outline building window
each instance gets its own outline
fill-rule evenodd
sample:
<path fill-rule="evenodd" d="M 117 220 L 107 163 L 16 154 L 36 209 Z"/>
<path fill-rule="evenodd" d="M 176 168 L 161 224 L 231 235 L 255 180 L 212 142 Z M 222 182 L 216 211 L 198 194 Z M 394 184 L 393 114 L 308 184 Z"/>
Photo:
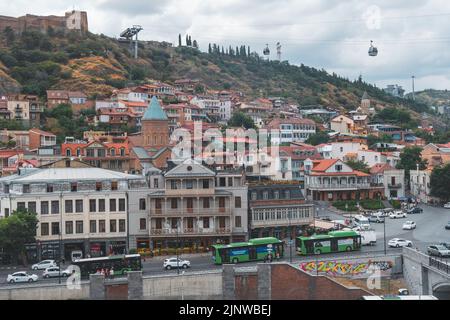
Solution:
<path fill-rule="evenodd" d="M 49 214 L 49 205 L 48 201 L 41 201 L 41 205 L 40 203 L 41 209 L 41 215 L 44 215 Z"/>
<path fill-rule="evenodd" d="M 171 221 L 171 228 L 173 229 L 177 229 L 178 227 L 178 218 L 172 218 Z"/>
<path fill-rule="evenodd" d="M 242 227 L 241 216 L 235 216 L 235 227 L 238 228 Z"/>
<path fill-rule="evenodd" d="M 233 187 L 233 179 L 234 178 L 230 177 L 228 179 L 228 187 Z"/>
<path fill-rule="evenodd" d="M 173 190 L 177 189 L 177 181 L 176 180 L 172 180 L 170 181 L 171 185 L 171 189 Z"/>
<path fill-rule="evenodd" d="M 51 201 L 51 213 L 54 214 L 58 214 L 60 213 L 59 206 L 59 201 Z"/>
<path fill-rule="evenodd" d="M 235 197 L 235 208 L 241 208 L 241 197 Z"/>
<path fill-rule="evenodd" d="M 252 196 L 251 194 L 252 200 L 257 200 L 257 193 L 256 192 L 252 192 Z"/>
<path fill-rule="evenodd" d="M 90 233 L 96 233 L 97 231 L 97 221 L 95 220 L 90 220 Z"/>
<path fill-rule="evenodd" d="M 118 190 L 118 182 L 116 181 L 112 181 L 111 184 L 111 190 Z"/>
<path fill-rule="evenodd" d="M 82 213 L 83 211 L 83 200 L 79 199 L 81 200 L 77 200 L 75 201 L 76 205 L 76 213 Z"/>
<path fill-rule="evenodd" d="M 89 202 L 89 211 L 92 212 L 96 212 L 96 199 L 90 199 Z"/>
<path fill-rule="evenodd" d="M 154 178 L 154 179 L 153 182 L 154 180 L 153 186 L 154 184 L 154 188 L 158 188 L 158 178 Z"/>
<path fill-rule="evenodd" d="M 71 200 L 65 200 L 65 213 L 73 213 L 73 201 Z"/>
<path fill-rule="evenodd" d="M 209 189 L 209 180 L 204 179 L 202 183 L 203 185 L 203 189 Z"/>
<path fill-rule="evenodd" d="M 71 183 L 71 192 L 77 192 L 78 188 L 77 187 L 77 183 L 75 182 L 76 183 Z"/>
<path fill-rule="evenodd" d="M 102 191 L 102 183 L 100 182 L 96 182 L 96 191 Z"/>
<path fill-rule="evenodd" d="M 70 149 L 66 149 L 66 156 L 70 157 L 71 155 L 71 150 Z"/>
<path fill-rule="evenodd" d="M 125 232 L 126 230 L 125 225 L 125 221 L 124 219 L 120 219 L 119 222 L 119 232 Z"/>
<path fill-rule="evenodd" d="M 53 185 L 51 184 L 47 184 L 47 191 L 48 193 L 52 193 L 54 190 Z"/>
<path fill-rule="evenodd" d="M 57 222 L 52 222 L 52 235 L 59 235 L 59 223 Z"/>
<path fill-rule="evenodd" d="M 117 232 L 117 221 L 115 220 L 110 220 L 110 232 Z"/>
<path fill-rule="evenodd" d="M 263 194 L 263 199 L 266 200 L 268 199 L 268 191 L 264 191 Z"/>
<path fill-rule="evenodd" d="M 119 199 L 119 211 L 122 212 L 126 211 L 125 208 L 125 199 L 121 198 L 123 199 Z"/>
<path fill-rule="evenodd" d="M 28 184 L 24 184 L 23 187 L 23 193 L 30 193 L 30 185 Z"/>
<path fill-rule="evenodd" d="M 203 217 L 203 228 L 208 229 L 210 228 L 209 217 Z"/>
<path fill-rule="evenodd" d="M 110 199 L 110 210 L 108 211 L 112 212 L 116 212 L 117 208 L 116 210 L 116 199 Z"/>
<path fill-rule="evenodd" d="M 110 148 L 110 154 L 111 156 L 115 156 L 116 155 L 116 151 L 113 147 L 111 150 Z"/>
<path fill-rule="evenodd" d="M 146 200 L 143 198 L 139 200 L 139 210 L 146 210 Z"/>
<path fill-rule="evenodd" d="M 32 201 L 34 202 L 28 202 L 28 212 L 32 213 L 36 213 L 37 212 L 36 209 L 36 202 Z"/>
<path fill-rule="evenodd" d="M 41 223 L 41 236 L 48 236 L 49 234 L 49 224 L 47 223 Z"/>
<path fill-rule="evenodd" d="M 203 208 L 207 209 L 210 208 L 210 199 L 208 198 L 203 198 Z"/>
<path fill-rule="evenodd" d="M 172 198 L 171 201 L 171 209 L 177 209 L 178 207 L 178 202 L 176 198 Z"/>
<path fill-rule="evenodd" d="M 140 221 L 140 230 L 146 230 L 146 220 L 145 218 L 141 218 Z"/>
<path fill-rule="evenodd" d="M 25 202 L 18 202 L 17 205 L 17 210 L 20 211 L 24 211 L 26 208 Z"/>
<path fill-rule="evenodd" d="M 99 212 L 105 212 L 105 199 L 99 199 Z"/>
<path fill-rule="evenodd" d="M 191 180 L 186 180 L 186 189 L 193 189 L 193 181 Z"/>
<path fill-rule="evenodd" d="M 99 233 L 104 233 L 106 232 L 105 221 L 106 220 L 99 220 Z"/>
<path fill-rule="evenodd" d="M 120 154 L 121 156 L 125 156 L 125 148 L 121 148 L 120 150 Z"/>
<path fill-rule="evenodd" d="M 73 234 L 73 222 L 71 221 L 66 221 L 65 224 L 65 233 L 68 234 Z"/>
<path fill-rule="evenodd" d="M 226 179 L 225 177 L 221 177 L 220 179 L 219 177 L 219 186 L 221 187 L 225 187 L 226 185 Z"/>
<path fill-rule="evenodd" d="M 78 234 L 82 234 L 83 232 L 83 221 L 76 221 L 76 233 Z"/>

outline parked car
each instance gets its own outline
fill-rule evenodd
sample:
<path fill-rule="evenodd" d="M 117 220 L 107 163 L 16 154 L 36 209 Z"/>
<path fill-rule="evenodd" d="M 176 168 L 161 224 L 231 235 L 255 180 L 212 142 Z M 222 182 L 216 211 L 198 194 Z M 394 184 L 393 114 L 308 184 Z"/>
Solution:
<path fill-rule="evenodd" d="M 390 240 L 389 241 L 388 243 L 389 247 L 394 247 L 396 248 L 408 246 L 406 247 L 412 247 L 412 242 L 408 240 L 399 238 L 394 238 Z"/>
<path fill-rule="evenodd" d="M 446 246 L 438 245 L 432 245 L 427 248 L 427 251 L 429 255 L 430 255 L 442 257 L 446 257 L 450 256 L 450 250 L 445 247 Z"/>
<path fill-rule="evenodd" d="M 404 218 L 408 217 L 406 216 L 408 215 L 404 212 L 400 210 L 397 210 L 389 214 L 389 218 L 391 219 Z"/>
<path fill-rule="evenodd" d="M 25 271 L 20 271 L 22 272 L 16 272 L 7 276 L 7 282 L 10 283 L 14 283 L 29 282 L 29 283 L 38 281 L 38 276 L 34 274 L 30 274 Z"/>
<path fill-rule="evenodd" d="M 175 258 L 164 259 L 163 267 L 168 270 L 179 267 L 180 268 L 186 269 L 190 267 L 190 261 L 186 260 L 179 259 Z"/>
<path fill-rule="evenodd" d="M 450 230 L 450 220 L 445 226 L 446 231 L 447 230 Z"/>
<path fill-rule="evenodd" d="M 73 273 L 68 270 L 61 270 L 61 274 L 60 272 L 59 269 L 60 271 L 59 267 L 52 267 L 45 269 L 45 270 L 43 274 L 43 278 L 47 278 L 58 277 L 61 275 L 63 277 L 67 277 Z"/>
<path fill-rule="evenodd" d="M 51 267 L 56 267 L 57 265 L 55 261 L 56 260 L 44 260 L 36 264 L 33 264 L 32 267 L 33 270 L 44 270 Z"/>
<path fill-rule="evenodd" d="M 383 223 L 385 222 L 385 218 L 383 216 L 379 215 L 372 215 L 368 217 L 369 221 L 370 222 L 379 223 Z"/>
<path fill-rule="evenodd" d="M 387 208 L 383 209 L 379 211 L 381 216 L 386 217 L 388 217 L 390 213 L 394 212 L 395 210 L 392 208 Z"/>
<path fill-rule="evenodd" d="M 416 223 L 413 221 L 406 221 L 403 225 L 402 229 L 405 230 L 409 230 L 416 229 Z"/>
<path fill-rule="evenodd" d="M 450 250 L 450 243 L 440 243 L 439 245 L 443 246 L 448 249 Z"/>
<path fill-rule="evenodd" d="M 406 212 L 409 214 L 416 214 L 423 213 L 423 209 L 418 207 L 415 207 L 410 209 Z"/>
<path fill-rule="evenodd" d="M 450 209 L 450 202 L 449 202 L 445 204 L 444 205 L 443 207 L 447 209 Z"/>

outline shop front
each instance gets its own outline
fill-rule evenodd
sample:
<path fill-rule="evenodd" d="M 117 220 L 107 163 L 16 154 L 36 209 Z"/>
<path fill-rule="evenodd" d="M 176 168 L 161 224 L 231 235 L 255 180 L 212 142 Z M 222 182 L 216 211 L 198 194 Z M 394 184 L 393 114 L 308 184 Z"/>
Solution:
<path fill-rule="evenodd" d="M 73 251 L 80 251 L 82 252 L 82 256 L 84 259 L 85 255 L 85 252 L 84 241 L 80 241 L 78 242 L 73 242 L 65 243 L 64 246 L 64 257 L 66 261 L 71 261 L 72 257 L 71 255 Z"/>
<path fill-rule="evenodd" d="M 106 255 L 106 242 L 90 242 L 89 251 L 90 257 L 94 258 L 95 257 L 102 257 Z"/>
<path fill-rule="evenodd" d="M 119 255 L 126 254 L 126 241 L 112 241 L 109 243 L 109 247 L 108 254 L 111 255 Z"/>
<path fill-rule="evenodd" d="M 150 240 L 148 239 L 138 239 L 136 240 L 137 244 L 137 251 L 139 254 L 146 255 L 150 254 L 151 250 L 150 244 Z"/>

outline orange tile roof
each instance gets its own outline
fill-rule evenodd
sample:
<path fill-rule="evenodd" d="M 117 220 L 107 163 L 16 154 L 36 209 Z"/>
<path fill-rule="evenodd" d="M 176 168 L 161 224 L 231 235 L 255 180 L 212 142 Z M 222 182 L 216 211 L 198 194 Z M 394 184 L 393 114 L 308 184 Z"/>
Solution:
<path fill-rule="evenodd" d="M 323 159 L 325 160 L 320 160 L 314 163 L 317 163 L 313 168 L 312 170 L 316 172 L 324 172 L 338 161 L 340 161 L 337 159 Z"/>

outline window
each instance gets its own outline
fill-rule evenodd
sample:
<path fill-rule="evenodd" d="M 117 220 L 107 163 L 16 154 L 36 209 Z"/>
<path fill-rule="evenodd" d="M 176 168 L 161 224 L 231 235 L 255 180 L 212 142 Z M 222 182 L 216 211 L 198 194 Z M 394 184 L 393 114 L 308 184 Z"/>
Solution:
<path fill-rule="evenodd" d="M 17 205 L 17 210 L 20 210 L 18 211 L 22 210 L 22 211 L 26 209 L 26 207 L 25 202 L 18 202 Z"/>
<path fill-rule="evenodd" d="M 210 208 L 210 202 L 209 200 L 211 199 L 207 198 L 203 198 L 203 208 L 208 209 L 206 208 Z"/>
<path fill-rule="evenodd" d="M 342 171 L 342 165 L 336 165 L 335 168 L 335 170 L 339 172 Z"/>
<path fill-rule="evenodd" d="M 71 200 L 65 200 L 65 213 L 73 213 L 73 201 Z"/>
<path fill-rule="evenodd" d="M 252 192 L 252 196 L 251 194 L 252 200 L 257 200 L 257 193 L 256 192 Z"/>
<path fill-rule="evenodd" d="M 235 208 L 241 208 L 241 197 L 235 197 Z"/>
<path fill-rule="evenodd" d="M 235 216 L 235 227 L 238 228 L 242 227 L 241 218 L 241 216 Z"/>
<path fill-rule="evenodd" d="M 115 212 L 117 211 L 116 206 L 116 199 L 110 199 L 110 212 Z"/>
<path fill-rule="evenodd" d="M 78 213 L 82 213 L 83 211 L 83 200 L 79 199 L 81 200 L 77 200 L 75 201 L 76 205 L 76 212 Z"/>
<path fill-rule="evenodd" d="M 30 185 L 28 184 L 24 184 L 23 187 L 23 193 L 30 193 Z"/>
<path fill-rule="evenodd" d="M 97 231 L 97 221 L 95 220 L 90 220 L 90 233 L 96 233 Z"/>
<path fill-rule="evenodd" d="M 208 217 L 204 217 L 203 220 L 203 228 L 208 229 L 210 228 L 209 218 Z"/>
<path fill-rule="evenodd" d="M 153 183 L 154 181 L 153 186 L 154 184 L 154 188 L 158 188 L 158 178 L 154 178 Z"/>
<path fill-rule="evenodd" d="M 36 213 L 36 202 L 32 201 L 34 202 L 28 202 L 28 211 L 31 213 Z"/>
<path fill-rule="evenodd" d="M 41 201 L 41 215 L 49 214 L 49 205 L 48 201 Z"/>
<path fill-rule="evenodd" d="M 156 198 L 158 199 L 155 199 L 155 209 L 160 210 L 162 207 L 162 200 L 160 198 Z"/>
<path fill-rule="evenodd" d="M 120 219 L 119 222 L 119 232 L 125 232 L 126 228 L 125 227 L 125 221 L 124 219 Z"/>
<path fill-rule="evenodd" d="M 117 232 L 117 221 L 115 220 L 110 220 L 110 232 Z"/>
<path fill-rule="evenodd" d="M 186 189 L 193 189 L 193 181 L 191 180 L 186 180 Z"/>
<path fill-rule="evenodd" d="M 68 234 L 73 234 L 73 222 L 71 221 L 66 221 L 65 224 L 65 233 Z"/>
<path fill-rule="evenodd" d="M 178 225 L 178 218 L 172 218 L 171 221 L 171 228 L 173 229 L 177 229 Z"/>
<path fill-rule="evenodd" d="M 225 208 L 225 199 L 226 198 L 222 197 L 217 198 L 219 199 L 219 208 Z"/>
<path fill-rule="evenodd" d="M 139 210 L 146 210 L 146 200 L 143 198 L 142 197 L 139 201 Z"/>
<path fill-rule="evenodd" d="M 89 202 L 89 211 L 92 212 L 96 212 L 96 199 L 90 199 Z"/>
<path fill-rule="evenodd" d="M 105 149 L 98 149 L 97 151 L 98 157 L 105 157 L 106 151 L 105 153 Z"/>
<path fill-rule="evenodd" d="M 76 233 L 78 234 L 82 234 L 83 232 L 83 221 L 76 221 Z"/>
<path fill-rule="evenodd" d="M 158 230 L 162 229 L 162 220 L 161 218 L 157 218 L 155 221 L 155 229 L 159 229 Z"/>
<path fill-rule="evenodd" d="M 41 236 L 48 236 L 49 234 L 49 224 L 47 223 L 41 223 Z"/>
<path fill-rule="evenodd" d="M 125 156 L 125 149 L 123 148 L 120 149 L 120 154 L 121 156 Z"/>
<path fill-rule="evenodd" d="M 51 184 L 47 184 L 46 188 L 48 193 L 52 193 L 54 190 L 53 185 Z"/>
<path fill-rule="evenodd" d="M 111 190 L 118 190 L 118 182 L 116 181 L 112 181 L 111 184 Z"/>
<path fill-rule="evenodd" d="M 225 177 L 221 177 L 220 179 L 219 177 L 219 186 L 221 187 L 225 187 L 226 185 L 226 179 Z"/>
<path fill-rule="evenodd" d="M 146 230 L 146 220 L 145 218 L 141 218 L 140 221 L 140 230 Z"/>
<path fill-rule="evenodd" d="M 71 150 L 70 149 L 66 149 L 66 156 L 70 157 L 71 155 Z"/>
<path fill-rule="evenodd" d="M 52 222 L 52 235 L 59 235 L 59 223 L 57 222 Z"/>
<path fill-rule="evenodd" d="M 170 181 L 171 185 L 171 189 L 173 190 L 177 189 L 177 181 L 176 180 L 172 180 Z"/>
<path fill-rule="evenodd" d="M 171 201 L 171 209 L 177 209 L 178 207 L 178 203 L 176 198 L 172 198 Z"/>
<path fill-rule="evenodd" d="M 234 178 L 230 177 L 228 179 L 228 186 L 231 187 L 233 186 L 233 179 Z"/>
<path fill-rule="evenodd" d="M 100 182 L 96 182 L 96 191 L 101 191 L 102 189 L 102 183 Z"/>
<path fill-rule="evenodd" d="M 106 232 L 105 221 L 106 220 L 99 220 L 99 233 L 104 233 Z"/>
<path fill-rule="evenodd" d="M 124 210 L 125 212 L 125 199 L 121 198 L 123 199 L 119 199 L 119 211 L 123 212 Z"/>
<path fill-rule="evenodd" d="M 111 150 L 110 148 L 110 154 L 111 156 L 115 156 L 116 155 L 116 151 L 113 147 Z"/>
<path fill-rule="evenodd" d="M 58 214 L 60 213 L 59 206 L 59 201 L 51 201 L 51 210 L 52 214 Z"/>
<path fill-rule="evenodd" d="M 203 189 L 209 189 L 209 180 L 204 179 L 202 183 L 203 185 Z"/>
<path fill-rule="evenodd" d="M 99 203 L 98 204 L 99 208 L 99 212 L 105 212 L 105 199 L 99 199 Z"/>
<path fill-rule="evenodd" d="M 77 192 L 77 183 L 75 182 L 76 183 L 71 183 L 71 192 Z"/>

